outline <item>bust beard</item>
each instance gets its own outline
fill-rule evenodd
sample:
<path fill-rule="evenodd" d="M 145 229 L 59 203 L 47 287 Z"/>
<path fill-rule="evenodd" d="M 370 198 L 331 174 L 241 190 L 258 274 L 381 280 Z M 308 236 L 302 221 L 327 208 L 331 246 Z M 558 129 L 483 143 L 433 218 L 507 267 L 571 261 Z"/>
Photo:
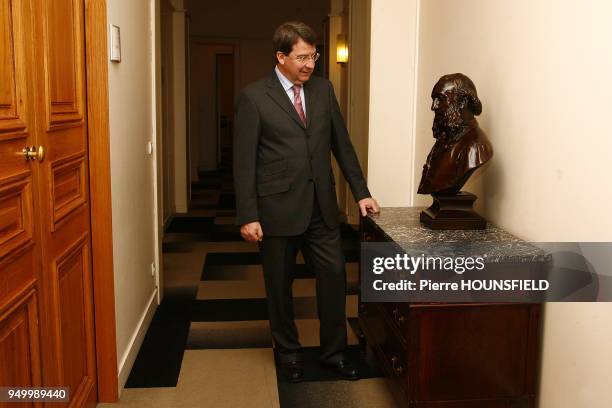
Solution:
<path fill-rule="evenodd" d="M 463 116 L 461 108 L 451 106 L 443 113 L 436 113 L 432 128 L 433 136 L 436 140 L 440 139 L 441 140 L 447 139 L 456 141 L 464 135 L 466 131 L 470 128 L 470 124 L 464 122 Z"/>

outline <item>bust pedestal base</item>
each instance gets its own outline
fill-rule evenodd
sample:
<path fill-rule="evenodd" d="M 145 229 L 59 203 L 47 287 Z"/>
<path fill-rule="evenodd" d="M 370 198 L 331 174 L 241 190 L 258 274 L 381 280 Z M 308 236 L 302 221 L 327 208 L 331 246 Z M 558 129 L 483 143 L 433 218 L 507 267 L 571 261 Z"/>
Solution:
<path fill-rule="evenodd" d="M 433 204 L 427 209 L 422 211 L 420 215 L 420 221 L 427 227 L 434 230 L 479 230 L 486 229 L 486 220 L 475 212 L 473 208 L 473 204 L 478 197 L 474 194 L 462 191 L 454 195 L 432 195 L 433 199 Z"/>

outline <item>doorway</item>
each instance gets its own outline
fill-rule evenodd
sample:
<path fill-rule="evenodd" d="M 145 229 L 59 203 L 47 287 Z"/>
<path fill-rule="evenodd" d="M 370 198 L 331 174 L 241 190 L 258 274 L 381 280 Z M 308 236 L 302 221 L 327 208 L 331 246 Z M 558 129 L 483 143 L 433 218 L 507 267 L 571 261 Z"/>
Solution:
<path fill-rule="evenodd" d="M 190 174 L 192 183 L 196 183 L 206 176 L 221 170 L 228 170 L 231 174 L 231 134 L 233 122 L 233 109 L 235 86 L 235 62 L 237 50 L 235 44 L 201 41 L 191 42 L 190 51 L 190 125 Z M 198 198 L 191 195 L 191 199 Z"/>
<path fill-rule="evenodd" d="M 231 53 L 216 54 L 215 68 L 216 80 L 216 85 L 215 89 L 216 97 L 216 128 L 218 152 L 217 153 L 217 168 L 231 172 L 232 167 L 233 147 L 232 137 L 233 131 L 234 95 L 234 55 L 233 48 Z"/>

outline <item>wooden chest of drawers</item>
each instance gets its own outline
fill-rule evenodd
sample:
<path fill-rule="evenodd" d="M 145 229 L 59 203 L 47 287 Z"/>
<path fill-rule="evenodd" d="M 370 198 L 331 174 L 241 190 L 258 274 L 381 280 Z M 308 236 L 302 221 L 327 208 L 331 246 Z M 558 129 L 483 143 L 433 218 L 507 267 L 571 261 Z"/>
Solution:
<path fill-rule="evenodd" d="M 360 301 L 359 312 L 359 323 L 370 352 L 374 352 L 396 399 L 401 406 L 413 408 L 481 408 L 535 407 L 539 359 L 540 305 L 519 303 L 365 303 Z M 372 219 L 366 218 L 362 223 L 362 238 L 371 241 L 387 241 L 392 238 L 378 227 Z"/>

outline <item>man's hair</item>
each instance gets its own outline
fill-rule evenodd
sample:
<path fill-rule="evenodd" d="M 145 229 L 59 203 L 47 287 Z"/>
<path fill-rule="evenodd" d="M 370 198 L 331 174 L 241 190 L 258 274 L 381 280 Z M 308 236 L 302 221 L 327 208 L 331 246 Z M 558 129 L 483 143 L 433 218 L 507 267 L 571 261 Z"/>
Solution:
<path fill-rule="evenodd" d="M 477 95 L 477 92 L 474 84 L 470 78 L 463 74 L 459 73 L 444 75 L 439 79 L 444 83 L 453 83 L 454 86 L 460 98 L 465 98 L 467 105 L 466 105 L 475 116 L 481 115 L 482 109 L 482 104 Z"/>
<path fill-rule="evenodd" d="M 273 44 L 275 59 L 276 63 L 276 53 L 279 51 L 287 55 L 292 51 L 294 45 L 301 39 L 310 45 L 316 45 L 317 37 L 316 33 L 307 25 L 305 23 L 296 21 L 290 21 L 282 24 L 276 29 L 273 35 Z"/>

